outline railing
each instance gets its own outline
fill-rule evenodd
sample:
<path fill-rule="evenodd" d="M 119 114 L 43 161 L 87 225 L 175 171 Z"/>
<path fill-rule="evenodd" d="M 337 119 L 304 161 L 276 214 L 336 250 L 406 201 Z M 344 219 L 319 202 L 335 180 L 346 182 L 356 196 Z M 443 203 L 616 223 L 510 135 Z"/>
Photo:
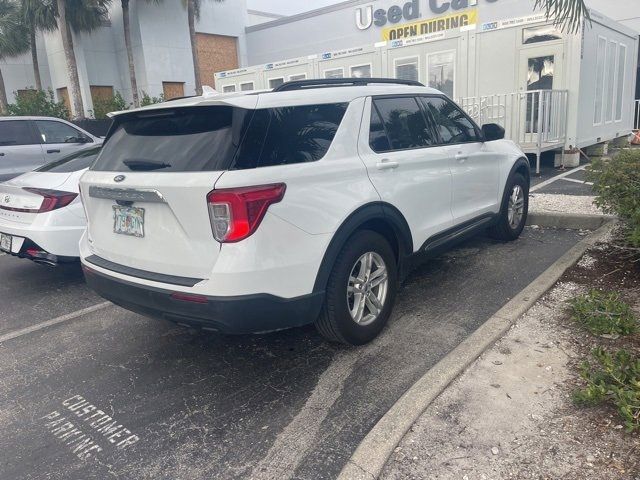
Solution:
<path fill-rule="evenodd" d="M 568 90 L 536 90 L 532 91 L 463 98 L 459 103 L 463 108 L 478 124 L 497 123 L 505 128 L 505 136 L 518 144 L 527 153 L 535 153 L 537 157 L 536 162 L 536 173 L 540 172 L 540 156 L 543 151 L 564 147 L 566 139 Z"/>
<path fill-rule="evenodd" d="M 634 117 L 634 130 L 640 130 L 640 100 L 635 100 Z"/>

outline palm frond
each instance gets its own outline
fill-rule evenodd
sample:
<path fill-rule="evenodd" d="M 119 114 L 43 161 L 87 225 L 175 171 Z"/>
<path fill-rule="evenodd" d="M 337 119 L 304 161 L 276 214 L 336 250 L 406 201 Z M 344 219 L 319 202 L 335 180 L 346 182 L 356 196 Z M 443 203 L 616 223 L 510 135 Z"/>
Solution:
<path fill-rule="evenodd" d="M 585 21 L 591 22 L 589 10 L 584 0 L 536 0 L 534 9 L 543 9 L 548 19 L 553 19 L 554 23 L 559 26 L 565 31 L 571 33 L 575 33 L 579 31 Z"/>
<path fill-rule="evenodd" d="M 31 26 L 38 30 L 49 31 L 53 31 L 57 29 L 56 16 L 55 2 L 51 1 L 35 0 L 22 0 L 21 3 L 23 20 L 26 24 Z"/>
<path fill-rule="evenodd" d="M 18 56 L 29 51 L 30 46 L 29 37 L 29 31 L 22 18 L 20 5 L 12 0 L 0 0 L 0 59 Z"/>

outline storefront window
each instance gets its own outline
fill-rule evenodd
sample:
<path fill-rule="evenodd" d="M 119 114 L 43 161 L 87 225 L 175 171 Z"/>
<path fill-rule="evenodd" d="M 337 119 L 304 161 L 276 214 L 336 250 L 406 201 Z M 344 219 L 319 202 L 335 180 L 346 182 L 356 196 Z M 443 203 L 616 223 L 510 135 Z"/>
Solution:
<path fill-rule="evenodd" d="M 562 34 L 559 29 L 552 25 L 543 25 L 545 26 L 540 26 L 525 28 L 523 30 L 523 44 L 530 44 L 550 41 L 562 39 Z"/>
<path fill-rule="evenodd" d="M 324 77 L 328 79 L 335 78 L 343 78 L 344 76 L 344 72 L 342 68 L 340 68 L 336 69 L 326 70 L 324 73 Z"/>
<path fill-rule="evenodd" d="M 615 120 L 618 121 L 622 120 L 625 80 L 626 62 L 626 55 L 627 47 L 620 43 L 618 54 L 617 82 L 616 95 Z"/>
<path fill-rule="evenodd" d="M 428 85 L 433 88 L 437 89 L 441 91 L 451 98 L 455 97 L 454 96 L 455 56 L 455 52 L 452 51 L 448 52 L 441 52 L 428 55 L 428 66 L 427 70 L 428 76 Z"/>
<path fill-rule="evenodd" d="M 613 121 L 614 85 L 614 80 L 616 60 L 616 53 L 617 43 L 611 40 L 608 44 L 607 50 L 606 71 L 610 73 L 605 76 L 605 120 L 606 123 Z"/>
<path fill-rule="evenodd" d="M 284 78 L 274 78 L 269 80 L 269 88 L 273 89 L 276 88 L 284 83 Z"/>
<path fill-rule="evenodd" d="M 595 107 L 594 124 L 598 124 L 602 123 L 604 84 L 604 76 L 605 60 L 607 40 L 601 36 L 598 41 L 596 77 Z"/>
<path fill-rule="evenodd" d="M 353 78 L 370 78 L 371 76 L 371 66 L 372 65 L 368 64 L 367 65 L 353 66 L 350 70 L 350 76 Z"/>
<path fill-rule="evenodd" d="M 418 63 L 418 58 L 416 57 L 406 59 L 396 60 L 395 67 L 395 76 L 397 79 L 417 81 L 419 80 Z"/>

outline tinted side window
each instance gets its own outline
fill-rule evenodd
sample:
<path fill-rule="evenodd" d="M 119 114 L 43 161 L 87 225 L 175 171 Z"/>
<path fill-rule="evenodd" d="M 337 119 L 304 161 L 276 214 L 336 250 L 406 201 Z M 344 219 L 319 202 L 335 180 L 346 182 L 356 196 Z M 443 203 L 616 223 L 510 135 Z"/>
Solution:
<path fill-rule="evenodd" d="M 41 120 L 36 120 L 35 123 L 41 137 L 43 143 L 47 144 L 64 143 L 75 143 L 75 140 L 79 137 L 85 137 L 78 130 L 66 124 L 57 121 Z"/>
<path fill-rule="evenodd" d="M 324 157 L 332 142 L 348 106 L 346 103 L 334 104 L 310 105 L 256 110 L 246 135 L 236 155 L 231 169 L 241 169 L 301 163 L 316 161 Z"/>
<path fill-rule="evenodd" d="M 0 121 L 0 146 L 12 146 L 34 144 L 38 143 L 32 134 L 31 128 L 28 121 L 20 120 L 12 120 L 8 121 Z"/>
<path fill-rule="evenodd" d="M 460 109 L 460 108 L 451 101 L 447 99 L 439 97 L 424 97 L 422 98 L 433 117 L 442 142 L 443 144 L 451 144 L 471 142 L 479 142 L 480 140 L 475 126 Z"/>
<path fill-rule="evenodd" d="M 385 152 L 391 150 L 389 142 L 383 123 L 377 110 L 374 105 L 372 105 L 371 112 L 370 129 L 369 142 L 372 149 L 376 152 Z"/>
<path fill-rule="evenodd" d="M 47 164 L 35 170 L 38 172 L 63 173 L 67 173 L 79 171 L 90 167 L 97 157 L 101 147 L 94 147 L 89 149 L 76 152 L 64 157 L 61 159 Z"/>
<path fill-rule="evenodd" d="M 381 117 L 385 127 L 392 150 L 399 150 L 431 146 L 437 143 L 426 123 L 423 113 L 416 99 L 411 97 L 400 97 L 396 98 L 385 98 L 375 99 L 374 103 Z"/>

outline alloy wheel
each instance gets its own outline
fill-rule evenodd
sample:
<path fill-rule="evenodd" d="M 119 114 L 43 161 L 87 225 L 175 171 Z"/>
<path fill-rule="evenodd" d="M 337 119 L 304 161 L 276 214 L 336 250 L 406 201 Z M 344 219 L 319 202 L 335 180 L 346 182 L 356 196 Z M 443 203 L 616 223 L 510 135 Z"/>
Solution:
<path fill-rule="evenodd" d="M 376 252 L 367 252 L 358 259 L 351 270 L 347 287 L 347 302 L 351 317 L 358 325 L 365 326 L 374 322 L 380 315 L 384 307 L 388 291 L 389 282 L 387 268 L 383 258 Z"/>

